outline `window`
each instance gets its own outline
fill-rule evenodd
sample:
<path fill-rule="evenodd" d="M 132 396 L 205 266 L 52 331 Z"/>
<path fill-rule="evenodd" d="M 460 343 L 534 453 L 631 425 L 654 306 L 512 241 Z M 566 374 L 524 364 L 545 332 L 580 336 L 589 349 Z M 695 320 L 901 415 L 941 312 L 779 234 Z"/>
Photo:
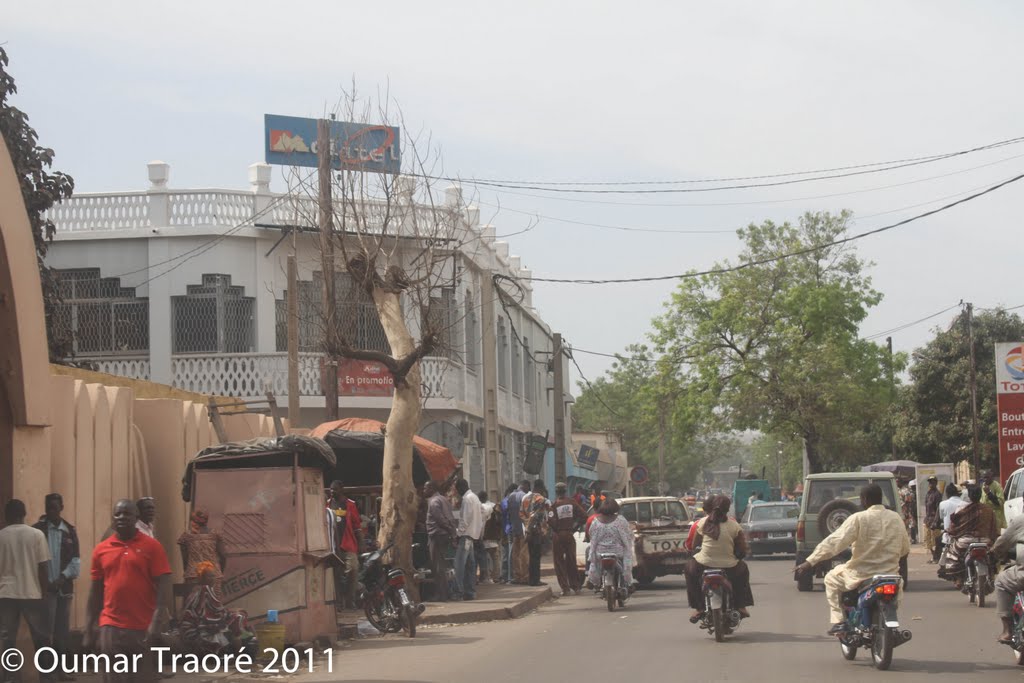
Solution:
<path fill-rule="evenodd" d="M 808 490 L 804 494 L 808 502 L 806 510 L 807 514 L 817 514 L 825 504 L 840 497 L 860 506 L 860 492 L 863 487 L 872 482 L 872 480 L 864 479 L 820 480 L 812 480 L 808 482 Z M 883 481 L 882 486 L 885 507 L 895 510 L 896 506 L 893 496 L 892 486 Z"/>
<path fill-rule="evenodd" d="M 255 351 L 255 298 L 244 296 L 244 287 L 231 285 L 231 275 L 215 274 L 203 274 L 201 285 L 188 285 L 186 295 L 172 297 L 172 324 L 173 330 L 172 353 L 239 353 Z"/>
<path fill-rule="evenodd" d="M 748 521 L 778 521 L 788 519 L 796 519 L 799 515 L 799 506 L 795 504 L 791 505 L 781 505 L 760 504 L 748 507 Z"/>
<path fill-rule="evenodd" d="M 637 512 L 635 503 L 627 503 L 621 505 L 620 512 L 628 521 L 633 522 L 637 521 Z"/>
<path fill-rule="evenodd" d="M 513 393 L 518 395 L 522 393 L 523 375 L 523 349 L 519 339 L 514 338 L 512 342 L 511 367 L 511 388 Z"/>
<path fill-rule="evenodd" d="M 437 335 L 438 347 L 431 355 L 453 358 L 458 354 L 458 327 L 456 321 L 457 316 L 454 289 L 444 288 L 438 291 L 438 296 L 431 296 L 423 322 L 424 332 L 431 332 Z"/>
<path fill-rule="evenodd" d="M 1022 473 L 1018 472 L 1011 476 L 1007 483 L 1006 489 L 1004 493 L 1004 500 L 1009 501 L 1014 499 L 1020 497 L 1019 485 L 1021 481 Z"/>
<path fill-rule="evenodd" d="M 499 317 L 497 327 L 497 355 L 498 385 L 502 388 L 508 388 L 509 380 L 509 342 L 506 325 L 504 317 Z"/>
<path fill-rule="evenodd" d="M 479 345 L 478 316 L 474 303 L 472 292 L 466 291 L 464 305 L 465 312 L 464 316 L 465 340 L 465 363 L 468 370 L 475 373 L 480 362 Z"/>
<path fill-rule="evenodd" d="M 336 272 L 335 277 L 335 313 L 338 330 L 348 344 L 355 348 L 390 353 L 390 348 L 371 296 L 365 290 L 355 287 L 348 272 Z M 323 298 L 323 280 L 321 272 L 314 272 L 312 281 L 302 281 L 298 282 L 299 336 L 300 352 L 318 352 L 323 350 L 323 336 L 325 325 L 322 302 Z M 287 291 L 284 298 L 276 301 L 276 335 L 277 351 L 287 351 Z"/>
<path fill-rule="evenodd" d="M 525 399 L 531 402 L 535 400 L 536 392 L 536 385 L 534 381 L 534 364 L 529 339 L 524 337 L 522 341 L 524 361 L 524 377 L 525 381 L 523 394 Z"/>
<path fill-rule="evenodd" d="M 101 278 L 100 269 L 61 269 L 55 273 L 58 289 L 63 300 L 55 309 L 55 325 L 70 333 L 73 340 L 73 349 L 76 354 L 86 355 L 146 353 L 149 348 L 149 322 L 148 299 L 135 297 L 135 288 L 121 287 L 119 278 Z"/>

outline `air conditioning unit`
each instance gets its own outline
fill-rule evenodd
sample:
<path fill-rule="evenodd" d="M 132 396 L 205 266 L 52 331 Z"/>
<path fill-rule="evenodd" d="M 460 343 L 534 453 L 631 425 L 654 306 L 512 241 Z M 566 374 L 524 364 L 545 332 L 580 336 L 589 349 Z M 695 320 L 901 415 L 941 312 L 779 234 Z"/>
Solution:
<path fill-rule="evenodd" d="M 475 435 L 475 431 L 472 424 L 468 421 L 460 421 L 459 426 L 460 430 L 466 443 L 471 445 L 477 443 L 474 439 Z"/>

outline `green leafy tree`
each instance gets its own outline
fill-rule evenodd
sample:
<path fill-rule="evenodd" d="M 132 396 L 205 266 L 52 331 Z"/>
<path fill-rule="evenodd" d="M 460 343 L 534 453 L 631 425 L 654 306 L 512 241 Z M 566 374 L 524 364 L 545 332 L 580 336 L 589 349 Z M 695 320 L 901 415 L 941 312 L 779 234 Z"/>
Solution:
<path fill-rule="evenodd" d="M 922 462 L 953 462 L 973 457 L 970 387 L 969 339 L 966 315 L 961 313 L 944 329 L 939 330 L 933 339 L 912 354 L 912 364 L 909 369 L 910 383 L 901 389 L 898 408 L 893 414 L 896 445 L 909 458 Z M 1024 340 L 1024 321 L 1016 314 L 997 309 L 978 311 L 974 318 L 975 353 L 976 363 L 980 459 L 983 468 L 998 468 L 998 454 L 994 343 Z"/>
<path fill-rule="evenodd" d="M 61 319 L 55 313 L 60 301 L 59 289 L 53 271 L 44 264 L 44 258 L 55 233 L 55 225 L 44 215 L 53 205 L 72 194 L 74 183 L 71 177 L 58 171 L 50 171 L 54 156 L 54 150 L 38 145 L 37 133 L 29 124 L 28 116 L 10 103 L 10 97 L 17 92 L 14 78 L 7 72 L 8 58 L 6 51 L 0 46 L 0 131 L 11 156 L 31 225 L 41 277 L 49 343 L 50 361 L 61 362 L 72 355 L 71 332 L 56 322 Z"/>
<path fill-rule="evenodd" d="M 796 225 L 767 222 L 738 231 L 745 246 L 737 264 L 720 263 L 713 273 L 684 280 L 669 302 L 667 312 L 655 321 L 654 337 L 662 356 L 679 364 L 679 373 L 686 377 L 690 397 L 701 405 L 709 423 L 721 425 L 720 431 L 752 429 L 804 442 L 812 472 L 870 462 L 886 443 L 881 420 L 892 399 L 891 371 L 899 369 L 902 358 L 891 359 L 885 349 L 858 337 L 859 325 L 881 298 L 864 272 L 866 265 L 848 243 L 823 247 L 845 236 L 850 213 L 837 214 L 807 213 Z"/>

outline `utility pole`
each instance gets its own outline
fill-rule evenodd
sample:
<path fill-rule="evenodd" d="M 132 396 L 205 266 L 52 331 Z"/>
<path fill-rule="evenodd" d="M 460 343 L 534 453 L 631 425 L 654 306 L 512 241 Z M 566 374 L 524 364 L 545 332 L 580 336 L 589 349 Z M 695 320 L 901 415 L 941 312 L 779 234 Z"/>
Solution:
<path fill-rule="evenodd" d="M 299 374 L 298 369 L 299 355 L 297 271 L 296 256 L 294 246 L 294 231 L 293 234 L 293 250 L 287 260 L 287 275 L 288 279 L 287 302 L 288 311 L 287 328 L 288 377 L 288 418 L 291 428 L 295 428 L 300 420 L 299 391 Z"/>
<path fill-rule="evenodd" d="M 553 369 L 554 375 L 553 379 L 554 387 L 553 415 L 554 421 L 554 470 L 556 482 L 565 482 L 566 478 L 565 455 L 565 398 L 563 388 L 563 358 L 562 337 L 560 333 L 554 333 L 553 338 Z"/>
<path fill-rule="evenodd" d="M 666 485 L 665 472 L 666 419 L 664 405 L 659 410 L 659 438 L 657 451 L 658 459 L 658 474 L 657 495 L 663 495 L 667 494 L 664 489 Z"/>
<path fill-rule="evenodd" d="M 893 346 L 892 336 L 886 338 L 889 357 L 888 371 L 890 383 L 891 398 L 895 402 L 896 395 L 894 379 Z M 896 461 L 895 429 L 894 425 L 890 433 L 892 459 Z"/>
<path fill-rule="evenodd" d="M 324 377 L 323 388 L 325 399 L 326 421 L 338 420 L 337 360 L 332 351 L 336 348 L 335 279 L 334 275 L 333 212 L 331 186 L 331 158 L 330 121 L 319 118 L 317 128 L 318 179 L 319 187 L 319 225 L 323 290 L 323 305 L 325 332 L 325 342 L 328 350 L 324 363 L 323 371 Z"/>
<path fill-rule="evenodd" d="M 976 365 L 973 320 L 973 303 L 966 303 L 969 344 L 971 412 L 972 416 L 972 438 L 974 478 L 976 482 L 980 476 L 979 449 L 977 405 L 977 394 Z"/>

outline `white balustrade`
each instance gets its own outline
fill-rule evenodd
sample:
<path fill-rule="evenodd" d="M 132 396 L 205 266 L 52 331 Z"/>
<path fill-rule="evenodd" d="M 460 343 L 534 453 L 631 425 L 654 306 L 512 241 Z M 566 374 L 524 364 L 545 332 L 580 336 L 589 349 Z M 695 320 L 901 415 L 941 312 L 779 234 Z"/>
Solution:
<path fill-rule="evenodd" d="M 58 230 L 72 232 L 81 231 L 133 229 L 149 227 L 149 195 L 144 192 L 128 192 L 124 193 L 103 193 L 77 194 L 52 207 L 47 213 L 47 218 L 53 221 Z"/>
<path fill-rule="evenodd" d="M 448 359 L 440 357 L 429 357 L 423 359 L 420 364 L 422 381 L 422 392 L 424 397 L 448 400 L 463 400 L 465 394 L 462 390 L 462 369 L 460 365 Z"/>
<path fill-rule="evenodd" d="M 125 358 L 112 358 L 98 357 L 96 358 L 76 358 L 75 360 L 84 366 L 106 374 L 145 380 L 150 380 L 150 361 L 147 357 Z"/>
<path fill-rule="evenodd" d="M 255 195 L 249 192 L 222 190 L 208 191 L 176 191 L 168 194 L 169 222 L 171 226 L 237 225 L 252 219 L 255 211 Z"/>

